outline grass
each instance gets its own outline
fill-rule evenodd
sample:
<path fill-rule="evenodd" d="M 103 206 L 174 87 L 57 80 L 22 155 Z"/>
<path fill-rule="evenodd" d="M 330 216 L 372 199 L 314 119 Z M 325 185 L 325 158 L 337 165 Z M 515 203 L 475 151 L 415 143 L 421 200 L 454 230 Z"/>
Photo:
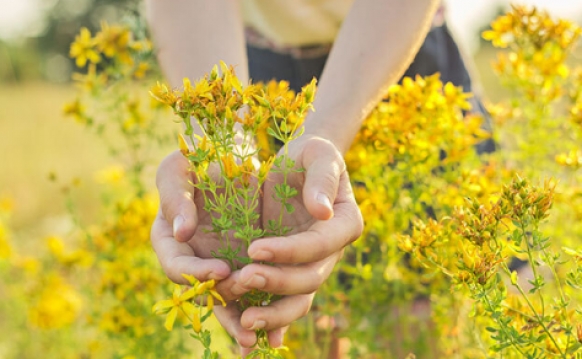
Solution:
<path fill-rule="evenodd" d="M 63 103 L 73 98 L 75 90 L 70 86 L 41 83 L 27 83 L 0 86 L 0 151 L 3 155 L 0 161 L 0 197 L 7 197 L 13 201 L 15 207 L 11 226 L 18 232 L 32 228 L 51 227 L 59 226 L 60 219 L 65 211 L 63 197 L 57 185 L 49 180 L 49 174 L 56 173 L 60 182 L 67 183 L 78 177 L 81 183 L 80 199 L 83 207 L 90 211 L 95 211 L 98 200 L 92 178 L 93 172 L 112 163 L 105 150 L 100 144 L 98 139 L 88 135 L 84 129 L 65 118 L 61 113 Z"/>
<path fill-rule="evenodd" d="M 65 207 L 65 199 L 62 189 L 74 182 L 79 183 L 72 191 L 80 216 L 95 224 L 94 216 L 98 214 L 102 204 L 100 183 L 95 178 L 98 171 L 115 164 L 102 140 L 71 119 L 62 115 L 63 104 L 73 99 L 76 91 L 73 86 L 44 83 L 24 83 L 22 84 L 0 84 L 0 177 L 0 199 L 7 198 L 13 202 L 13 213 L 10 225 L 14 232 L 20 235 L 19 242 L 29 243 L 28 238 L 41 236 L 47 233 L 59 234 L 70 228 L 70 220 Z M 153 154 L 152 163 L 158 163 L 165 153 L 171 151 L 165 149 Z M 150 188 L 154 188 L 153 165 L 152 172 L 147 174 L 146 185 Z M 56 175 L 57 181 L 48 180 L 50 175 Z M 175 125 L 168 120 L 168 126 Z"/>

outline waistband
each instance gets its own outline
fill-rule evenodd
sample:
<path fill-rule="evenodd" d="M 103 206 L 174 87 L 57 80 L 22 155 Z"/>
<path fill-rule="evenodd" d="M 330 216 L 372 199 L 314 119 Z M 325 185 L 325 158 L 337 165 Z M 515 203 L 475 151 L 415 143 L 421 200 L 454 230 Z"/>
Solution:
<path fill-rule="evenodd" d="M 332 43 L 326 44 L 319 44 L 304 46 L 287 46 L 279 44 L 274 41 L 269 39 L 255 29 L 249 26 L 245 27 L 245 36 L 247 44 L 255 48 L 266 49 L 278 54 L 290 56 L 296 59 L 306 59 L 323 57 L 328 55 L 332 47 Z M 445 22 L 445 8 L 441 3 L 435 14 L 431 25 L 432 29 L 443 26 Z"/>
<path fill-rule="evenodd" d="M 323 57 L 328 55 L 333 44 L 319 44 L 304 46 L 291 46 L 281 45 L 269 39 L 251 27 L 245 27 L 245 36 L 247 44 L 253 47 L 263 49 L 267 49 L 278 54 L 290 56 L 296 59 L 306 59 Z"/>

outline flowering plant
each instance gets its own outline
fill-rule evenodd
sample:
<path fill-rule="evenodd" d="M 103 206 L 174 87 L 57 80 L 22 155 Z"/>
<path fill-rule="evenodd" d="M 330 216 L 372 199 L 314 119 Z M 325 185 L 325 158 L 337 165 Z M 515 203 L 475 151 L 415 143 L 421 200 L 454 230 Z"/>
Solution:
<path fill-rule="evenodd" d="M 243 86 L 234 74 L 234 69 L 221 62 L 220 71 L 216 65 L 208 76 L 193 84 L 186 77 L 181 91 L 171 90 L 165 85 L 158 83 L 151 91 L 151 95 L 157 100 L 169 106 L 180 119 L 185 129 L 179 138 L 180 151 L 189 160 L 194 177 L 193 185 L 203 198 L 203 209 L 211 214 L 210 225 L 206 230 L 216 243 L 212 256 L 227 261 L 233 270 L 251 262 L 244 254 L 245 249 L 255 239 L 267 236 L 284 236 L 293 229 L 283 223 L 284 213 L 293 213 L 295 209 L 291 202 L 299 191 L 288 184 L 288 175 L 302 171 L 288 155 L 288 144 L 301 135 L 303 120 L 313 100 L 315 91 L 315 79 L 296 95 L 290 92 L 286 82 Z M 277 174 L 282 180 L 273 187 L 273 197 L 280 205 L 279 215 L 261 222 L 260 209 L 262 187 L 272 174 Z M 254 290 L 245 294 L 238 302 L 241 310 L 254 306 L 268 305 L 275 297 L 268 293 Z M 247 357 L 281 358 L 269 344 L 266 330 L 257 329 L 257 348 Z M 276 141 L 282 145 L 282 154 L 278 156 L 272 154 L 259 165 L 255 164 L 259 155 L 268 152 L 271 147 L 260 147 L 261 142 L 267 145 Z"/>

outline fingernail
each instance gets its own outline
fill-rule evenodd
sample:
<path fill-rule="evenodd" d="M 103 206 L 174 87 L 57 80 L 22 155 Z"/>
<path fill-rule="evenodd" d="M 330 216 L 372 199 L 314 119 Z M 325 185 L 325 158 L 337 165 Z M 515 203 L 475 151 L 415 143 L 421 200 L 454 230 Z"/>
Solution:
<path fill-rule="evenodd" d="M 262 320 L 258 320 L 253 323 L 253 325 L 248 329 L 253 330 L 255 330 L 264 328 L 266 326 L 266 322 Z"/>
<path fill-rule="evenodd" d="M 173 225 L 173 234 L 175 238 L 177 233 L 177 232 L 184 222 L 185 221 L 183 216 L 182 215 L 178 215 L 178 216 L 174 218 Z"/>
<path fill-rule="evenodd" d="M 251 253 L 249 254 L 252 259 L 256 261 L 271 261 L 274 257 L 273 253 L 269 251 L 263 250 L 259 250 L 255 253 Z"/>
<path fill-rule="evenodd" d="M 333 209 L 329 198 L 325 194 L 321 193 L 318 193 L 316 197 L 316 201 L 321 204 L 323 205 L 331 210 Z"/>
<path fill-rule="evenodd" d="M 247 287 L 249 287 L 255 289 L 261 289 L 265 287 L 266 285 L 266 278 L 260 275 L 256 274 L 252 276 L 250 276 L 252 277 L 243 284 Z"/>

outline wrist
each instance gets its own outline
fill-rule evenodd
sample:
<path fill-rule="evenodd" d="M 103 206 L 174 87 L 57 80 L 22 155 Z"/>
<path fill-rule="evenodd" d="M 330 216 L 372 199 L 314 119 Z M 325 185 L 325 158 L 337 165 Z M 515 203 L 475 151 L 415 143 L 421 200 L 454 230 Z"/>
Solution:
<path fill-rule="evenodd" d="M 323 121 L 315 122 L 317 121 L 314 117 L 313 119 L 309 119 L 315 123 L 307 124 L 305 126 L 305 131 L 302 137 L 306 137 L 319 138 L 328 141 L 336 147 L 339 152 L 343 155 L 348 151 L 352 143 L 359 128 L 359 121 L 338 119 L 332 123 L 324 123 Z M 350 124 L 353 128 L 349 128 Z M 353 126 L 355 124 L 358 126 Z"/>

